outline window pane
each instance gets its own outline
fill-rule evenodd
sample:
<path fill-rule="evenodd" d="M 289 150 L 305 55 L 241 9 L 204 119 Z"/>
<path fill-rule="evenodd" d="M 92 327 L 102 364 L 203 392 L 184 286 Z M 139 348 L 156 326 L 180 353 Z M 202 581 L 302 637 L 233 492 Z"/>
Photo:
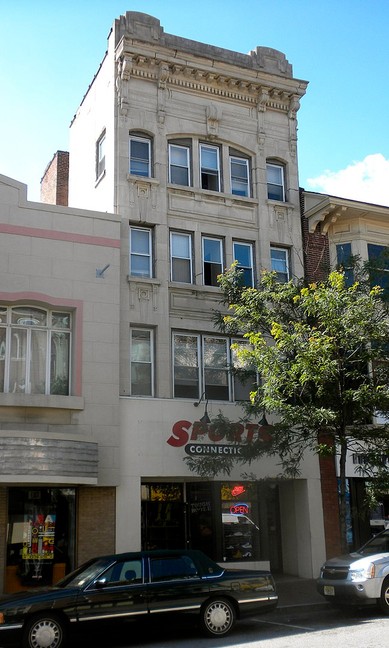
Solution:
<path fill-rule="evenodd" d="M 174 335 L 174 393 L 175 397 L 199 398 L 199 378 L 198 355 L 198 340 L 196 336 Z"/>
<path fill-rule="evenodd" d="M 272 165 L 268 164 L 267 167 L 267 183 L 268 199 L 281 201 L 285 201 L 284 182 L 284 171 L 282 166 Z"/>
<path fill-rule="evenodd" d="M 11 340 L 11 347 L 9 391 L 13 393 L 26 392 L 26 363 L 27 341 L 27 330 L 14 328 L 12 331 Z"/>
<path fill-rule="evenodd" d="M 27 307 L 16 307 L 12 309 L 12 323 L 19 324 L 23 326 L 47 326 L 47 312 L 43 310 Z"/>
<path fill-rule="evenodd" d="M 172 234 L 172 253 L 174 257 L 189 258 L 190 256 L 190 236 L 182 234 Z"/>
<path fill-rule="evenodd" d="M 191 270 L 191 265 L 189 260 L 174 258 L 172 260 L 172 281 L 180 282 L 185 283 L 192 283 Z"/>
<path fill-rule="evenodd" d="M 201 166 L 203 170 L 218 172 L 218 149 L 212 149 L 205 147 L 201 147 Z"/>
<path fill-rule="evenodd" d="M 204 246 L 204 260 L 207 261 L 221 264 L 221 241 L 216 239 L 203 239 Z"/>
<path fill-rule="evenodd" d="M 144 330 L 133 330 L 132 333 L 131 356 L 133 362 L 139 361 L 146 362 L 151 362 L 151 354 L 150 343 L 151 339 L 150 335 L 150 331 Z"/>
<path fill-rule="evenodd" d="M 252 246 L 238 243 L 234 243 L 234 261 L 237 261 L 240 266 L 247 267 L 251 267 L 252 263 L 252 253 L 251 247 Z"/>
<path fill-rule="evenodd" d="M 143 254 L 148 255 L 150 254 L 150 234 L 149 230 L 143 230 L 145 231 L 135 229 L 131 229 L 131 252 L 135 252 L 139 254 Z"/>
<path fill-rule="evenodd" d="M 188 167 L 188 149 L 185 147 L 170 145 L 170 158 L 171 164 L 179 166 Z"/>
<path fill-rule="evenodd" d="M 214 191 L 220 191 L 219 162 L 218 149 L 204 146 L 200 146 L 201 183 L 202 188 Z"/>
<path fill-rule="evenodd" d="M 29 379 L 30 383 L 30 387 L 28 391 L 31 393 L 39 393 L 43 394 L 46 393 L 46 369 L 47 347 L 47 332 L 39 330 L 31 330 L 31 348 L 30 371 Z"/>
<path fill-rule="evenodd" d="M 6 346 L 6 328 L 0 327 L 0 392 L 4 392 L 5 370 Z"/>
<path fill-rule="evenodd" d="M 283 282 L 287 282 L 289 279 L 288 256 L 287 250 L 271 248 L 271 269 L 277 273 L 277 277 L 278 281 Z"/>
<path fill-rule="evenodd" d="M 345 274 L 346 285 L 351 286 L 354 281 L 354 275 L 350 260 L 352 255 L 351 247 L 351 243 L 336 244 L 337 260 L 338 266 L 342 266 Z"/>
<path fill-rule="evenodd" d="M 249 196 L 248 171 L 248 160 L 238 158 L 234 158 L 230 157 L 231 175 L 231 187 L 233 195 Z"/>
<path fill-rule="evenodd" d="M 142 230 L 134 228 L 130 228 L 130 249 L 131 253 L 130 260 L 130 274 L 134 276 L 151 277 L 151 234 L 150 230 Z"/>
<path fill-rule="evenodd" d="M 203 351 L 204 365 L 204 378 L 206 395 L 208 399 L 229 400 L 229 396 L 227 348 L 227 339 L 204 337 L 203 341 L 204 347 Z"/>
<path fill-rule="evenodd" d="M 130 139 L 130 174 L 139 175 L 148 177 L 150 174 L 150 142 L 146 140 Z"/>
<path fill-rule="evenodd" d="M 138 330 L 132 329 L 131 334 L 131 394 L 136 395 L 153 396 L 153 368 L 152 363 L 153 359 L 152 342 L 152 332 L 148 330 Z"/>
<path fill-rule="evenodd" d="M 50 393 L 52 394 L 69 395 L 69 375 L 70 352 L 70 334 L 66 332 L 61 332 L 53 331 L 51 335 L 51 352 L 50 383 Z"/>

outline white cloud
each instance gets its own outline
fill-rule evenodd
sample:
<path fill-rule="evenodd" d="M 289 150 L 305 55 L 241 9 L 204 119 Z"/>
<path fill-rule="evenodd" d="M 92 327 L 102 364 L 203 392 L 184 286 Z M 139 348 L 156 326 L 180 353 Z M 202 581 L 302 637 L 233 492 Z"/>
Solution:
<path fill-rule="evenodd" d="M 308 189 L 328 194 L 339 197 L 348 198 L 360 201 L 389 206 L 389 160 L 385 158 L 382 154 L 372 154 L 367 156 L 361 161 L 354 162 L 344 169 L 337 171 L 326 170 L 319 176 L 315 178 L 307 178 Z"/>

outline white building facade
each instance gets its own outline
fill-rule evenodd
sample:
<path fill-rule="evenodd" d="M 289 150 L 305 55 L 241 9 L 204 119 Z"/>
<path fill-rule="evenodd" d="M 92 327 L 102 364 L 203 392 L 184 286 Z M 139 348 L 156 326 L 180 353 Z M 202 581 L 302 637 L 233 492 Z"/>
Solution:
<path fill-rule="evenodd" d="M 52 584 L 68 571 L 97 553 L 112 553 L 115 548 L 115 490 L 120 482 L 119 370 L 119 329 L 120 218 L 115 214 L 28 202 L 26 185 L 0 175 L 0 541 L 4 550 L 0 555 L 0 589 L 10 592 L 32 586 Z"/>
<path fill-rule="evenodd" d="M 203 479 L 189 470 L 184 457 L 217 448 L 220 453 L 231 451 L 223 438 L 216 437 L 210 425 L 200 422 L 206 405 L 210 418 L 220 413 L 238 423 L 243 415 L 238 402 L 248 397 L 249 387 L 239 384 L 230 371 L 234 362 L 229 339 L 216 330 L 212 313 L 221 308 L 217 276 L 237 260 L 247 285 L 254 285 L 262 267 L 277 270 L 281 281 L 303 274 L 297 155 L 297 112 L 308 83 L 293 77 L 292 67 L 281 52 L 260 46 L 246 55 L 166 34 L 156 18 L 129 11 L 114 22 L 108 41 L 107 53 L 72 122 L 70 140 L 69 205 L 112 212 L 121 216 L 120 341 L 120 482 L 116 491 L 116 550 L 185 546 L 203 549 L 218 561 L 259 566 L 307 577 L 315 577 L 325 554 L 319 466 L 316 456 L 305 458 L 300 480 L 279 481 L 276 462 L 265 460 L 249 467 L 255 478 L 242 478 L 242 467 L 230 475 Z M 254 421 L 236 428 L 248 439 L 262 433 L 260 424 Z"/>

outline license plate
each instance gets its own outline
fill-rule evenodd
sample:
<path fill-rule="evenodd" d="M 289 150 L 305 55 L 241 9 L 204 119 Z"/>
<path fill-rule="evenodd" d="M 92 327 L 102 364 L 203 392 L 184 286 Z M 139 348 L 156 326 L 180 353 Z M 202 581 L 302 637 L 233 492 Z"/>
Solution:
<path fill-rule="evenodd" d="M 324 595 L 333 596 L 335 596 L 335 588 L 332 586 L 330 586 L 326 585 L 328 586 L 324 586 Z"/>

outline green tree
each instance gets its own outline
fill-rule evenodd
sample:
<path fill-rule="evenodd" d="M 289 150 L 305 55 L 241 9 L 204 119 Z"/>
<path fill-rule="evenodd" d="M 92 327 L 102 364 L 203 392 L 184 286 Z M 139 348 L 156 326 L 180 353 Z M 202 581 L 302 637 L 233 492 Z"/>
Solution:
<path fill-rule="evenodd" d="M 389 426 L 374 424 L 375 416 L 389 414 L 389 367 L 388 356 L 389 324 L 388 309 L 379 287 L 371 287 L 369 281 L 357 281 L 348 287 L 343 271 L 333 271 L 322 283 L 305 285 L 301 282 L 278 283 L 274 272 L 263 272 L 258 288 L 242 288 L 239 272 L 233 267 L 219 278 L 228 312 L 217 319 L 219 328 L 229 334 L 243 334 L 251 344 L 238 346 L 236 350 L 246 367 L 257 369 L 260 378 L 258 386 L 251 394 L 251 401 L 247 407 L 247 417 L 260 417 L 264 412 L 274 415 L 275 420 L 269 436 L 243 446 L 241 454 L 218 465 L 217 459 L 187 458 L 190 468 L 203 474 L 230 471 L 233 462 L 249 463 L 260 456 L 271 455 L 279 457 L 282 475 L 296 478 L 304 454 L 309 451 L 321 454 L 337 453 L 339 461 L 339 503 L 342 549 L 347 550 L 346 507 L 346 456 L 355 453 L 364 458 L 358 469 L 365 477 L 374 477 L 374 485 L 388 487 Z M 234 443 L 234 426 L 220 414 L 211 424 L 224 427 L 230 439 Z"/>

